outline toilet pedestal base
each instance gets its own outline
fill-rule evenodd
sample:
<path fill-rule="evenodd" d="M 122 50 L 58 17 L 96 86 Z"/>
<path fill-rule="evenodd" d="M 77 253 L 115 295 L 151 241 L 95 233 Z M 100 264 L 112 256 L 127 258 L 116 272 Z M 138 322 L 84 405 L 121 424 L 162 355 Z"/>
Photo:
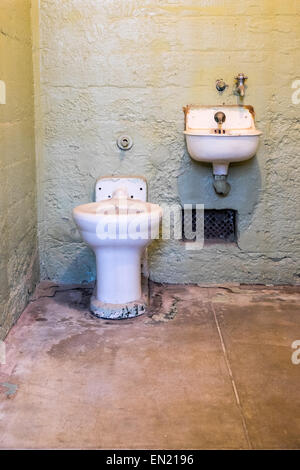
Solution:
<path fill-rule="evenodd" d="M 116 320 L 134 318 L 143 314 L 146 312 L 146 306 L 145 299 L 142 298 L 136 301 L 125 303 L 127 304 L 115 304 L 105 303 L 99 300 L 93 295 L 91 298 L 90 309 L 93 315 L 99 318 L 103 318 L 107 319 Z"/>

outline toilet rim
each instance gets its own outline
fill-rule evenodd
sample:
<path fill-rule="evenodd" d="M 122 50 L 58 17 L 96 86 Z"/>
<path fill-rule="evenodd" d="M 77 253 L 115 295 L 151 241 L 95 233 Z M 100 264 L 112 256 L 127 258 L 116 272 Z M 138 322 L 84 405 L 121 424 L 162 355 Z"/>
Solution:
<path fill-rule="evenodd" d="M 120 222 L 124 223 L 126 221 L 130 223 L 131 221 L 142 220 L 158 221 L 161 219 L 163 211 L 159 205 L 138 200 L 126 200 L 129 206 L 133 206 L 135 202 L 142 208 L 139 212 L 106 214 L 102 212 L 97 213 L 95 208 L 107 205 L 115 206 L 124 203 L 123 199 L 120 200 L 110 199 L 104 201 L 88 203 L 78 206 L 73 209 L 73 216 L 90 221 L 97 221 L 104 219 L 108 222 Z M 88 210 L 93 209 L 95 210 Z"/>

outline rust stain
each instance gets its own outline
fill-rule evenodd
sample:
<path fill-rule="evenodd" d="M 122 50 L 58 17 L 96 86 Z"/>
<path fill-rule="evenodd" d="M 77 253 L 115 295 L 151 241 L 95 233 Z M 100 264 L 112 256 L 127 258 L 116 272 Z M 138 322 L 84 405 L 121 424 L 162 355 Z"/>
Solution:
<path fill-rule="evenodd" d="M 6 396 L 6 398 L 12 398 L 16 393 L 18 389 L 18 385 L 6 382 L 2 382 L 4 383 L 0 383 L 0 391 L 2 387 Z"/>
<path fill-rule="evenodd" d="M 187 130 L 187 116 L 190 110 L 193 105 L 187 105 L 183 107 L 184 116 L 185 124 L 185 130 Z"/>
<path fill-rule="evenodd" d="M 254 121 L 255 119 L 255 112 L 253 106 L 249 105 L 246 105 L 242 106 L 246 109 L 248 109 L 248 110 L 253 117 Z"/>

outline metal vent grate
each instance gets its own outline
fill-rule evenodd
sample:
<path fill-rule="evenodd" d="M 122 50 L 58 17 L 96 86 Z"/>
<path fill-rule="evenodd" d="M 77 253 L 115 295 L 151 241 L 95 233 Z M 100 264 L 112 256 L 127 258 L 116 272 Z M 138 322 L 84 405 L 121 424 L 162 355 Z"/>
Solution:
<path fill-rule="evenodd" d="M 211 209 L 204 209 L 204 240 L 231 242 L 236 241 L 236 211 L 228 209 L 219 210 Z M 197 214 L 196 208 L 191 209 L 182 209 L 182 225 L 183 241 L 195 241 L 195 237 L 193 234 L 195 233 L 197 225 Z"/>

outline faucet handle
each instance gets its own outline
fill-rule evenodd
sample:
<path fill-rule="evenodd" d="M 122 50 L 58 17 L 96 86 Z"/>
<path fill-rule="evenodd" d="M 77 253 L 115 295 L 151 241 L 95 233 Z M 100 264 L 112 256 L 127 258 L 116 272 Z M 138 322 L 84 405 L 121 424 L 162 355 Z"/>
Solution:
<path fill-rule="evenodd" d="M 239 81 L 243 80 L 243 81 L 249 78 L 243 73 L 239 73 L 235 78 L 235 80 L 241 80 Z"/>
<path fill-rule="evenodd" d="M 216 88 L 219 92 L 223 92 L 228 86 L 223 79 L 219 79 L 217 80 L 216 81 Z"/>

